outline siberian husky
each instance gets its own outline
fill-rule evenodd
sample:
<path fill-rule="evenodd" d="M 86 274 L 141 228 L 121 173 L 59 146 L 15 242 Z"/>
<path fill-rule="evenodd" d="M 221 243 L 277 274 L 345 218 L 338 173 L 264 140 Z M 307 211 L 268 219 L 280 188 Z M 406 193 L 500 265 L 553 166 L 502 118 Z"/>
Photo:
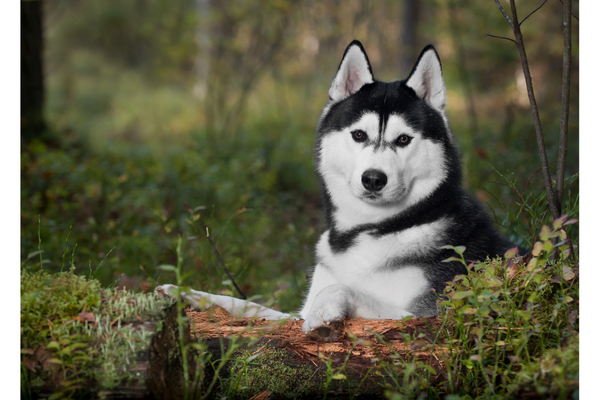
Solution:
<path fill-rule="evenodd" d="M 303 320 L 303 333 L 317 339 L 327 341 L 336 340 L 344 318 L 398 319 L 408 316 L 422 317 L 438 314 L 437 295 L 442 293 L 446 282 L 467 271 L 460 262 L 442 262 L 455 253 L 444 245 L 466 246 L 465 260 L 479 260 L 503 254 L 515 245 L 498 233 L 485 211 L 461 186 L 461 165 L 457 148 L 445 114 L 446 93 L 439 56 L 432 45 L 425 47 L 407 79 L 388 83 L 375 80 L 367 55 L 361 43 L 355 40 L 347 48 L 329 90 L 329 101 L 323 110 L 318 123 L 315 150 L 315 165 L 321 187 L 328 229 L 323 233 L 316 246 L 316 263 L 309 290 L 299 315 Z M 182 295 L 195 306 L 221 305 L 235 315 L 258 316 L 270 319 L 290 318 L 289 314 L 283 313 L 242 300 L 195 291 Z M 176 286 L 164 285 L 156 289 L 171 295 Z"/>

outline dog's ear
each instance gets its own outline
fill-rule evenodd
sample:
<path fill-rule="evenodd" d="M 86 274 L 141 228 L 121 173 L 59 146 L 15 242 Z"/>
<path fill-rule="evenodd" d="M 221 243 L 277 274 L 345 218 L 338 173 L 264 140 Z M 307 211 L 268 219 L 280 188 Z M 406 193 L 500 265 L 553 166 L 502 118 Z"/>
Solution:
<path fill-rule="evenodd" d="M 428 45 L 424 49 L 419 57 L 417 62 L 407 80 L 406 85 L 412 88 L 419 97 L 423 99 L 433 107 L 440 111 L 444 110 L 446 103 L 446 91 L 443 79 L 441 63 L 438 55 L 435 49 L 432 45 Z"/>
<path fill-rule="evenodd" d="M 334 101 L 339 101 L 357 92 L 363 86 L 374 81 L 370 64 L 366 53 L 362 45 L 358 40 L 353 40 L 346 49 L 336 75 L 329 91 L 329 98 Z"/>

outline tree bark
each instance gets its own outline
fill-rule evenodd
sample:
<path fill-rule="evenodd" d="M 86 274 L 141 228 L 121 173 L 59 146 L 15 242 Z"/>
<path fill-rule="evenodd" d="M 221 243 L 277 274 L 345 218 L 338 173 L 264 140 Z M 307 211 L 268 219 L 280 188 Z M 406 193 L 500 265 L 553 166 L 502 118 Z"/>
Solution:
<path fill-rule="evenodd" d="M 43 3 L 39 1 L 21 1 L 21 136 L 22 142 L 28 142 L 44 131 L 45 127 L 43 115 L 44 96 L 43 51 L 44 46 L 42 25 L 43 21 Z"/>
<path fill-rule="evenodd" d="M 563 55 L 563 65 L 562 88 L 561 121 L 560 128 L 558 161 L 557 172 L 557 206 L 560 214 L 562 211 L 562 204 L 566 163 L 569 112 L 570 90 L 571 60 L 571 18 L 572 0 L 564 0 L 563 5 L 563 36 L 564 40 Z"/>
<path fill-rule="evenodd" d="M 401 17 L 403 29 L 402 32 L 402 49 L 400 61 L 400 70 L 403 75 L 408 76 L 412 69 L 419 51 L 417 29 L 418 31 L 419 5 L 419 0 L 405 0 Z"/>
<path fill-rule="evenodd" d="M 560 212 L 557 206 L 557 201 L 552 183 L 552 179 L 547 156 L 543 132 L 534 91 L 522 34 L 520 28 L 515 2 L 514 0 L 510 0 L 512 19 L 511 27 L 512 25 L 516 44 L 518 49 L 524 75 L 532 113 L 541 163 L 545 187 L 551 213 L 554 220 L 560 218 Z"/>

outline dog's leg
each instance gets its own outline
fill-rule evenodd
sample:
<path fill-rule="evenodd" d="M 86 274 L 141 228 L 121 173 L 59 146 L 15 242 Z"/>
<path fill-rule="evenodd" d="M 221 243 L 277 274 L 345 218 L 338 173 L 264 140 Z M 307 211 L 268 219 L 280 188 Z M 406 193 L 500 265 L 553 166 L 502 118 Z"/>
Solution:
<path fill-rule="evenodd" d="M 413 314 L 394 305 L 384 303 L 358 292 L 343 284 L 333 284 L 323 289 L 313 301 L 303 324 L 302 330 L 307 335 L 321 341 L 335 341 L 339 336 L 345 318 L 386 319 L 400 319 Z"/>
<path fill-rule="evenodd" d="M 194 308 L 202 310 L 207 308 L 212 305 L 217 305 L 225 309 L 232 315 L 246 317 L 258 317 L 270 320 L 290 319 L 290 314 L 284 313 L 265 307 L 253 302 L 234 298 L 229 296 L 215 295 L 204 292 L 193 290 L 189 292 L 181 292 L 180 294 L 184 300 L 193 306 Z M 156 291 L 171 297 L 175 297 L 175 291 L 179 288 L 171 284 L 166 284 L 157 287 Z"/>

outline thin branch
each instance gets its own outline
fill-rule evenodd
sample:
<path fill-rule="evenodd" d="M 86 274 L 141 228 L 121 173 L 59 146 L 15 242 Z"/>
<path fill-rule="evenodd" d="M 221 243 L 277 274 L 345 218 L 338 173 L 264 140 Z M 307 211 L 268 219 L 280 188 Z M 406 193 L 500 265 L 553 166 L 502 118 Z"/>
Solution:
<path fill-rule="evenodd" d="M 494 0 L 497 6 L 506 19 L 513 30 L 515 29 L 512 21 L 503 8 L 499 2 L 499 0 Z"/>
<path fill-rule="evenodd" d="M 579 21 L 579 19 L 571 10 L 570 14 L 578 21 Z M 558 1 L 562 2 L 560 3 L 564 5 L 563 1 L 561 0 Z"/>
<path fill-rule="evenodd" d="M 538 7 L 525 17 L 519 24 L 520 25 L 524 23 L 526 19 L 527 19 L 533 14 L 541 8 L 548 0 L 544 0 L 544 2 Z"/>
<path fill-rule="evenodd" d="M 491 37 L 494 38 L 502 39 L 510 41 L 516 44 L 515 40 L 505 37 L 498 36 L 489 34 L 486 34 L 486 35 Z"/>
<path fill-rule="evenodd" d="M 496 181 L 490 181 L 492 182 L 507 187 L 511 189 L 516 193 L 519 198 L 521 202 L 521 207 L 523 215 L 524 218 L 530 234 L 532 242 L 532 246 L 535 241 L 535 237 L 534 236 L 526 214 L 525 203 L 522 196 L 521 195 L 518 190 L 506 184 Z"/>
<path fill-rule="evenodd" d="M 569 113 L 570 87 L 571 59 L 571 18 L 572 0 L 566 0 L 563 4 L 563 36 L 564 40 L 563 53 L 563 66 L 562 85 L 561 92 L 562 96 L 561 103 L 561 119 L 559 137 L 559 148 L 557 172 L 557 205 L 560 214 L 562 211 L 562 204 L 566 163 Z"/>
<path fill-rule="evenodd" d="M 214 243 L 210 237 L 208 227 L 206 227 L 206 231 L 207 237 L 216 255 L 218 260 L 225 271 L 227 275 L 239 293 L 242 298 L 242 299 L 246 300 L 247 299 L 234 280 L 227 268 L 226 268 Z"/>
<path fill-rule="evenodd" d="M 529 68 L 522 35 L 519 25 L 514 25 L 513 30 L 522 65 L 524 75 L 532 113 L 541 163 L 544 177 L 544 182 L 551 212 L 553 219 L 560 219 L 560 213 L 558 209 L 550 172 L 543 133 L 536 100 L 534 94 L 532 80 Z M 510 0 L 511 11 L 513 20 L 518 21 L 516 6 L 514 0 Z"/>

